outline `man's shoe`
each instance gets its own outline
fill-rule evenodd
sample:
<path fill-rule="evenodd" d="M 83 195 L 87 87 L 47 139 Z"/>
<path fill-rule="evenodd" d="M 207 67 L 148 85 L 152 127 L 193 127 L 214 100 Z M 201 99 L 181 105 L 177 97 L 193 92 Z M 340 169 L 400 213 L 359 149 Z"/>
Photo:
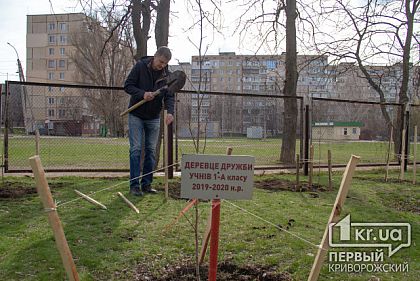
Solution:
<path fill-rule="evenodd" d="M 151 185 L 146 185 L 148 186 L 144 186 L 143 185 L 142 190 L 144 193 L 157 194 L 158 192 L 158 191 L 152 188 L 151 189 Z"/>
<path fill-rule="evenodd" d="M 139 187 L 135 188 L 130 187 L 130 192 L 128 192 L 132 195 L 141 197 L 139 196 L 143 196 L 143 192 L 141 191 Z"/>

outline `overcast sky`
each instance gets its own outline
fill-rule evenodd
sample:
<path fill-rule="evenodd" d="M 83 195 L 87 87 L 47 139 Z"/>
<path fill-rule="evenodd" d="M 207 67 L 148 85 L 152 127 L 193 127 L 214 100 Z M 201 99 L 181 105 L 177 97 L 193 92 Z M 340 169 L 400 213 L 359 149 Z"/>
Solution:
<path fill-rule="evenodd" d="M 17 73 L 16 53 L 12 47 L 6 43 L 10 43 L 16 48 L 25 73 L 26 65 L 26 15 L 78 12 L 82 9 L 76 5 L 74 0 L 12 0 L 13 1 L 0 0 L 0 17 L 1 21 L 0 30 L 0 83 L 7 79 L 12 80 L 19 80 Z M 180 62 L 190 61 L 192 55 L 198 55 L 197 49 L 191 41 L 197 44 L 200 34 L 197 30 L 190 32 L 186 32 L 187 27 L 192 24 L 193 20 L 190 15 L 186 12 L 185 1 L 177 0 L 175 4 L 171 3 L 171 9 L 174 13 L 171 23 L 170 32 L 169 46 L 173 51 L 173 59 L 170 64 L 177 64 L 178 59 Z M 241 50 L 237 38 L 232 37 L 230 31 L 225 30 L 225 38 L 217 34 L 215 39 L 212 32 L 207 31 L 206 34 L 205 44 L 211 45 L 206 54 L 216 54 L 220 51 L 234 51 L 243 54 L 251 52 L 245 48 Z M 155 47 L 154 40 L 151 39 L 149 45 L 149 54 L 153 54 Z M 234 27 L 232 23 L 225 19 L 222 25 Z M 229 15 L 233 15 L 233 10 Z M 52 3 L 53 11 L 51 8 Z"/>

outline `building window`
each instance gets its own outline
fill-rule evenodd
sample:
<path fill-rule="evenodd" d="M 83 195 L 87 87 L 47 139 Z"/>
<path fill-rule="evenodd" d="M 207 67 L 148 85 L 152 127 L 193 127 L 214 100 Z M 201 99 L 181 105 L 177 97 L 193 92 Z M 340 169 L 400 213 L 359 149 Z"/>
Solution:
<path fill-rule="evenodd" d="M 60 80 L 64 80 L 65 78 L 64 79 L 65 75 L 64 72 L 60 72 L 59 74 L 59 78 Z"/>
<path fill-rule="evenodd" d="M 50 55 L 54 55 L 54 48 L 49 48 L 49 52 L 48 50 L 49 54 Z"/>
<path fill-rule="evenodd" d="M 275 69 L 277 66 L 277 64 L 275 60 L 267 60 L 266 63 L 267 68 L 270 69 Z"/>
<path fill-rule="evenodd" d="M 54 109 L 49 109 L 48 112 L 48 116 L 50 117 L 54 117 L 55 116 L 55 112 Z"/>
<path fill-rule="evenodd" d="M 62 105 L 63 103 L 64 105 L 64 98 L 62 97 L 60 97 L 58 101 L 58 103 Z"/>
<path fill-rule="evenodd" d="M 50 86 L 48 86 L 48 92 L 52 92 L 52 87 Z"/>
<path fill-rule="evenodd" d="M 59 109 L 59 117 L 61 118 L 65 117 L 65 109 Z"/>
<path fill-rule="evenodd" d="M 59 23 L 59 27 L 60 31 L 67 31 L 67 24 L 65 23 Z"/>
<path fill-rule="evenodd" d="M 357 128 L 352 128 L 352 134 L 355 135 L 357 134 Z"/>
<path fill-rule="evenodd" d="M 60 48 L 60 55 L 64 56 L 65 54 L 65 48 Z"/>
<path fill-rule="evenodd" d="M 60 92 L 64 92 L 65 90 L 65 89 L 62 85 L 60 88 Z"/>
<path fill-rule="evenodd" d="M 60 68 L 64 68 L 65 66 L 65 60 L 59 60 L 59 66 Z"/>
<path fill-rule="evenodd" d="M 54 104 L 54 97 L 49 97 L 48 100 L 48 104 L 51 104 L 49 105 Z"/>
<path fill-rule="evenodd" d="M 66 44 L 67 42 L 67 36 L 65 35 L 60 35 L 60 43 L 62 44 Z"/>
<path fill-rule="evenodd" d="M 56 64 L 55 65 L 55 60 L 48 60 L 48 68 L 55 68 Z"/>
<path fill-rule="evenodd" d="M 346 137 L 348 135 L 348 131 L 347 128 L 343 128 L 343 133 Z"/>
<path fill-rule="evenodd" d="M 49 40 L 48 38 L 50 44 L 54 44 L 55 42 L 55 36 L 54 35 L 50 35 L 48 36 Z"/>
<path fill-rule="evenodd" d="M 51 30 L 55 30 L 55 23 L 49 23 L 48 26 L 48 30 L 53 31 Z"/>
<path fill-rule="evenodd" d="M 50 80 L 54 80 L 54 73 L 53 72 L 49 72 L 48 75 L 48 79 Z"/>

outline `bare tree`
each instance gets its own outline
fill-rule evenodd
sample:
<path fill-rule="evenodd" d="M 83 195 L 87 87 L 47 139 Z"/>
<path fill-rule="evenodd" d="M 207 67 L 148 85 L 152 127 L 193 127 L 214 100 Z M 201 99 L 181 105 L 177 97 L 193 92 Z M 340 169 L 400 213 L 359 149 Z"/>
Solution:
<path fill-rule="evenodd" d="M 97 21 L 87 17 L 85 23 L 84 29 L 80 32 L 72 33 L 70 39 L 75 50 L 70 55 L 76 67 L 75 76 L 75 80 L 85 84 L 89 84 L 114 87 L 117 86 L 122 86 L 128 70 L 131 68 L 132 62 L 130 51 L 123 40 L 125 36 L 121 36 L 125 31 L 120 27 L 115 28 L 117 23 L 110 17 L 105 16 L 105 24 L 101 24 Z M 126 107 L 127 99 L 123 99 L 117 89 L 101 90 L 84 90 L 82 94 L 88 104 L 87 106 L 94 116 L 103 119 L 113 136 L 122 136 L 124 132 L 124 125 L 123 120 L 119 117 L 119 113 Z"/>
<path fill-rule="evenodd" d="M 297 119 L 298 112 L 296 96 L 298 72 L 297 69 L 297 47 L 296 20 L 299 15 L 296 0 L 277 1 L 274 3 L 262 0 L 260 1 L 248 1 L 246 11 L 240 16 L 237 30 L 243 38 L 248 34 L 249 27 L 257 30 L 257 36 L 259 44 L 256 48 L 258 52 L 263 46 L 268 46 L 277 51 L 282 43 L 285 43 L 286 53 L 286 61 L 285 78 L 283 90 L 283 94 L 290 97 L 284 101 L 283 130 L 283 138 L 280 156 L 280 161 L 284 163 L 293 163 L 295 158 Z M 281 29 L 285 29 L 285 38 L 281 36 Z"/>
<path fill-rule="evenodd" d="M 401 69 L 401 76 L 397 101 L 405 105 L 409 103 L 408 89 L 410 74 L 411 57 L 419 45 L 419 34 L 414 31 L 415 23 L 419 23 L 418 11 L 420 0 L 409 0 L 399 1 L 395 0 L 381 1 L 370 0 L 362 3 L 355 3 L 347 1 L 337 0 L 332 5 L 320 6 L 322 21 L 331 27 L 336 26 L 335 30 L 331 28 L 318 38 L 317 48 L 333 57 L 338 61 L 355 61 L 364 77 L 372 88 L 377 92 L 380 102 L 386 102 L 381 80 L 369 66 L 371 63 L 383 62 L 390 67 L 397 66 Z M 398 154 L 401 146 L 401 131 L 404 125 L 404 107 L 400 107 L 395 122 L 392 121 L 385 107 L 383 105 L 381 110 L 388 126 L 394 126 L 395 153 Z"/>

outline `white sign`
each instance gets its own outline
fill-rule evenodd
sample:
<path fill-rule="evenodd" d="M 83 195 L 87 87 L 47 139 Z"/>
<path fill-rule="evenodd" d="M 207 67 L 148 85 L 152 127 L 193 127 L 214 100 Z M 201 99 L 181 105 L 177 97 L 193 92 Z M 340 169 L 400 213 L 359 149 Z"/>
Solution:
<path fill-rule="evenodd" d="M 210 155 L 195 154 L 193 155 L 183 155 L 182 159 L 181 176 L 181 197 L 190 199 L 194 198 L 201 199 L 252 199 L 254 167 L 255 158 L 251 156 Z"/>

